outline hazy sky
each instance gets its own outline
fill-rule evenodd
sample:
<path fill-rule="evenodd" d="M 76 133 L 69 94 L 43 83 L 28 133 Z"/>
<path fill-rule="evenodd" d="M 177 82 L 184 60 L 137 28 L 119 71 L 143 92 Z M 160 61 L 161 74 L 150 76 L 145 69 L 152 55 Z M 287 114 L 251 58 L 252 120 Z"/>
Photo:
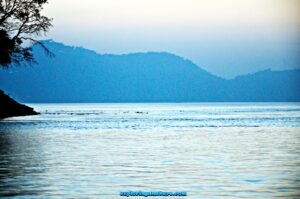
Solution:
<path fill-rule="evenodd" d="M 284 69 L 300 67 L 300 0 L 50 0 L 45 9 L 45 15 L 54 18 L 54 25 L 47 37 L 66 44 L 80 46 L 94 50 L 100 53 L 122 53 L 154 51 L 167 51 L 189 59 L 201 67 L 212 73 L 229 78 L 239 74 L 243 74 L 269 68 L 276 69 Z"/>

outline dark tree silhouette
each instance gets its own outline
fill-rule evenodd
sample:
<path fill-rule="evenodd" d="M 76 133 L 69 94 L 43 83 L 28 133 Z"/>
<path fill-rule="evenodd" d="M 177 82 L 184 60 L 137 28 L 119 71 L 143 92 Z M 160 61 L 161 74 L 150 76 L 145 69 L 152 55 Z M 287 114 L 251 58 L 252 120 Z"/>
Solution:
<path fill-rule="evenodd" d="M 52 25 L 51 24 L 52 19 L 40 14 L 43 8 L 43 5 L 47 3 L 47 0 L 0 0 L 0 65 L 4 68 L 8 68 L 12 64 L 20 65 L 21 63 L 25 62 L 30 64 L 34 63 L 34 58 L 32 54 L 32 46 L 36 44 L 40 45 L 45 51 L 49 56 L 51 53 L 43 44 L 43 43 L 34 38 L 38 36 L 47 32 Z"/>

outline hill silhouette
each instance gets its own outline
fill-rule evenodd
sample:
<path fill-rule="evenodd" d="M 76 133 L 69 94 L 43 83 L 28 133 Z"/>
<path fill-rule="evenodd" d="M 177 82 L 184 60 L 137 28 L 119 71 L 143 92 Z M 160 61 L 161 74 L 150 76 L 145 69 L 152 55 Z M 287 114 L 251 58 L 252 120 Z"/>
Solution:
<path fill-rule="evenodd" d="M 251 101 L 255 102 L 274 101 L 300 101 L 299 85 L 300 81 L 300 70 L 276 71 L 267 70 L 248 75 L 240 76 L 230 80 L 226 80 L 209 73 L 188 60 L 166 52 L 158 52 L 136 53 L 119 55 L 105 54 L 98 54 L 93 51 L 82 48 L 69 46 L 51 41 L 45 41 L 44 43 L 55 55 L 54 59 L 47 57 L 38 46 L 35 46 L 33 52 L 38 64 L 31 67 L 14 68 L 9 71 L 0 71 L 0 87 L 20 101 L 27 102 L 228 102 L 235 101 L 242 102 Z"/>
<path fill-rule="evenodd" d="M 33 110 L 33 108 L 20 104 L 15 101 L 7 95 L 2 91 L 0 90 L 0 112 L 0 120 L 9 117 L 18 116 L 37 115 L 38 113 Z"/>

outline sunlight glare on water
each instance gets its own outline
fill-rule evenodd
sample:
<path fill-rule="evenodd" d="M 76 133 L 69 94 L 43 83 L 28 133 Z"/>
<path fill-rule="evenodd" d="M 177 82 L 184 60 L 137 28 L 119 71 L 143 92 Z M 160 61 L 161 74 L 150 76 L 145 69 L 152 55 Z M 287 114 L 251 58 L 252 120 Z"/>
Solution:
<path fill-rule="evenodd" d="M 234 103 L 232 104 L 31 104 L 43 114 L 35 116 L 10 118 L 0 122 L 0 196 L 11 196 L 25 198 L 69 198 L 126 198 L 118 196 L 120 191 L 187 191 L 189 199 L 208 198 L 300 198 L 300 105 L 291 103 Z"/>

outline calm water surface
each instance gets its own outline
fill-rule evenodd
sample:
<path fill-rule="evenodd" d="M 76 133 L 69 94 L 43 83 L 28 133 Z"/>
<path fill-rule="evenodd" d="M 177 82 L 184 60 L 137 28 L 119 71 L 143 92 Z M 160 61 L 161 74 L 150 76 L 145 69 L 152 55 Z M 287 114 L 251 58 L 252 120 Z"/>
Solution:
<path fill-rule="evenodd" d="M 300 198 L 300 104 L 290 103 L 235 103 L 231 104 L 30 104 L 43 114 L 35 116 L 10 118 L 0 122 L 0 196 L 20 198 L 126 198 L 118 196 L 120 191 L 184 191 L 188 193 L 187 199 L 211 198 Z M 156 199 L 178 197 L 151 197 Z"/>

